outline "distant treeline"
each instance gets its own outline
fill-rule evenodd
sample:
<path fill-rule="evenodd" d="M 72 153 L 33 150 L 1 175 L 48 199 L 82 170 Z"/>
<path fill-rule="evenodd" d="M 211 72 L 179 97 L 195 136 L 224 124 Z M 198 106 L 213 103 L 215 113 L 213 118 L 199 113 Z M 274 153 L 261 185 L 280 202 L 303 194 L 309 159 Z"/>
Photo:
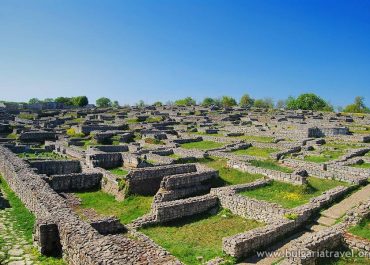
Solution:
<path fill-rule="evenodd" d="M 235 98 L 228 96 L 224 96 L 217 98 L 206 97 L 202 101 L 197 103 L 195 99 L 191 97 L 188 97 L 174 101 L 175 102 L 169 101 L 164 104 L 158 101 L 150 105 L 157 106 L 167 105 L 186 106 L 191 106 L 200 105 L 206 107 L 211 107 L 211 106 L 227 108 L 238 106 L 245 108 L 256 108 L 275 109 L 303 110 L 326 111 L 334 111 L 334 106 L 314 93 L 304 93 L 295 98 L 291 96 L 284 100 L 279 100 L 275 102 L 272 98 L 255 99 L 246 94 L 243 95 L 238 102 Z M 58 97 L 54 99 L 48 98 L 42 100 L 35 98 L 30 99 L 28 103 L 31 104 L 53 102 L 63 103 L 68 106 L 83 107 L 89 104 L 88 98 L 85 96 L 79 96 L 75 97 Z M 365 105 L 363 96 L 356 96 L 352 104 L 350 104 L 344 107 L 337 107 L 336 110 L 340 112 L 359 113 L 370 113 L 370 109 Z M 118 101 L 112 101 L 110 98 L 102 97 L 95 101 L 97 107 L 105 108 L 109 107 L 117 108 L 121 106 Z M 147 106 L 143 100 L 140 100 L 135 106 L 142 107 Z"/>

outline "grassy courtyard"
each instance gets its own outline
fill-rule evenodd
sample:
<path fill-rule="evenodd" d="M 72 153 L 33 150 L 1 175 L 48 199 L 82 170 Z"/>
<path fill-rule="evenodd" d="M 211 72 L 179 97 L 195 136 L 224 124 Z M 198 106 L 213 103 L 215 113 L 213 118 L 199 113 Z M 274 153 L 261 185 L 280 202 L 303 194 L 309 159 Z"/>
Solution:
<path fill-rule="evenodd" d="M 89 192 L 79 192 L 75 194 L 81 199 L 82 203 L 80 207 L 85 208 L 92 208 L 99 214 L 107 216 L 113 215 L 120 219 L 123 224 L 129 223 L 145 214 L 149 212 L 150 208 L 153 198 L 152 196 L 146 196 L 132 195 L 128 197 L 123 201 L 119 202 L 115 200 L 114 196 L 108 194 L 101 191 L 93 191 Z"/>
<path fill-rule="evenodd" d="M 269 158 L 269 155 L 280 150 L 273 148 L 261 148 L 252 146 L 246 149 L 239 150 L 233 151 L 234 154 L 239 155 L 246 155 L 259 157 L 264 158 Z"/>
<path fill-rule="evenodd" d="M 286 173 L 292 173 L 293 171 L 293 169 L 283 166 L 276 162 L 272 160 L 252 160 L 250 161 L 249 161 L 253 166 L 258 167 L 274 170 L 279 171 Z"/>
<path fill-rule="evenodd" d="M 246 135 L 242 136 L 238 136 L 234 137 L 242 140 L 251 141 L 252 141 L 264 143 L 271 143 L 275 140 L 274 139 L 273 137 L 263 136 Z"/>
<path fill-rule="evenodd" d="M 349 229 L 349 232 L 353 234 L 369 240 L 370 240 L 370 218 L 366 218 L 368 219 L 365 219 L 357 225 Z"/>
<path fill-rule="evenodd" d="M 319 163 L 324 163 L 333 160 L 337 159 L 343 155 L 345 153 L 341 150 L 334 150 L 336 151 L 330 150 L 325 150 L 321 152 L 319 153 L 321 154 L 314 154 L 305 156 L 304 159 L 305 161 Z"/>
<path fill-rule="evenodd" d="M 358 168 L 369 169 L 370 169 L 370 163 L 368 163 L 364 162 L 366 163 L 352 165 L 352 167 Z"/>
<path fill-rule="evenodd" d="M 308 177 L 308 184 L 299 186 L 277 181 L 272 181 L 272 183 L 266 186 L 256 189 L 248 191 L 241 192 L 240 194 L 244 196 L 251 197 L 261 200 L 280 204 L 283 208 L 293 208 L 302 205 L 306 203 L 312 198 L 321 195 L 323 192 L 338 186 L 347 186 L 348 184 L 334 180 L 321 179 L 313 177 Z"/>
<path fill-rule="evenodd" d="M 115 175 L 120 176 L 125 176 L 127 175 L 129 171 L 125 169 L 118 167 L 120 168 L 116 168 L 108 170 L 110 172 Z"/>
<path fill-rule="evenodd" d="M 224 159 L 214 157 L 210 157 L 212 158 L 208 158 L 197 161 L 209 167 L 219 171 L 219 175 L 220 177 L 217 183 L 215 183 L 214 187 L 219 187 L 227 185 L 233 185 L 247 183 L 252 182 L 258 179 L 263 178 L 263 175 L 257 174 L 252 174 L 228 167 L 227 166 L 227 161 Z"/>
<path fill-rule="evenodd" d="M 39 159 L 58 160 L 62 160 L 66 159 L 65 157 L 60 155 L 53 152 L 48 152 L 44 151 L 46 152 L 39 152 L 21 153 L 16 155 L 19 157 L 25 159 L 31 159 L 29 160 Z"/>
<path fill-rule="evenodd" d="M 212 141 L 197 141 L 199 142 L 194 142 L 181 144 L 181 147 L 187 149 L 192 149 L 207 150 L 211 149 L 220 148 L 224 146 L 224 145 L 225 144 Z"/>
<path fill-rule="evenodd" d="M 184 264 L 200 264 L 213 258 L 224 255 L 222 251 L 222 238 L 253 229 L 263 225 L 263 224 L 253 220 L 249 220 L 232 214 L 228 211 L 222 210 L 215 215 L 205 214 L 193 217 L 182 219 L 178 221 L 156 226 L 148 227 L 140 230 L 141 231 L 182 261 Z M 230 256 L 225 258 L 230 260 Z"/>

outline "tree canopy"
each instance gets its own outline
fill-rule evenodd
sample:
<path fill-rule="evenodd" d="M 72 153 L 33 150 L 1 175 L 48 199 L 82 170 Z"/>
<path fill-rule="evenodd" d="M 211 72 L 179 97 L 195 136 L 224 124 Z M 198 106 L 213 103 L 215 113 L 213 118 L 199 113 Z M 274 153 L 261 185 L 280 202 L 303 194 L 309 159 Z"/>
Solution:
<path fill-rule="evenodd" d="M 187 98 L 177 100 L 175 101 L 175 105 L 180 106 L 191 106 L 196 105 L 196 100 L 191 97 L 185 97 Z"/>
<path fill-rule="evenodd" d="M 254 99 L 249 96 L 249 94 L 245 94 L 241 97 L 239 105 L 242 107 L 247 108 L 248 108 L 252 107 L 254 103 Z"/>
<path fill-rule="evenodd" d="M 227 107 L 231 107 L 237 105 L 237 103 L 235 99 L 231 97 L 227 96 L 223 96 L 221 99 L 221 105 L 226 108 Z"/>
<path fill-rule="evenodd" d="M 358 96 L 355 99 L 353 104 L 350 104 L 346 106 L 343 110 L 343 112 L 356 113 L 370 113 L 370 109 L 367 107 L 366 106 L 364 102 L 364 97 Z"/>
<path fill-rule="evenodd" d="M 96 106 L 99 107 L 103 108 L 106 107 L 111 107 L 112 105 L 112 103 L 110 99 L 105 97 L 102 97 L 96 100 Z"/>
<path fill-rule="evenodd" d="M 287 100 L 286 105 L 288 109 L 297 109 L 305 110 L 326 111 L 333 111 L 333 107 L 327 102 L 320 97 L 312 93 L 304 93 L 306 94 L 302 94 L 296 98 L 290 97 Z"/>

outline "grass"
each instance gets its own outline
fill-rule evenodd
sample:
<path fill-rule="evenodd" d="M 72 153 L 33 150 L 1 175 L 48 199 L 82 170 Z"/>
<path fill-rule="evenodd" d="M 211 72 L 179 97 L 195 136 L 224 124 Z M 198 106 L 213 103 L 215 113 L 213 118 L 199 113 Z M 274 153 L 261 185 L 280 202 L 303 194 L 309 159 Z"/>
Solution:
<path fill-rule="evenodd" d="M 248 191 L 241 192 L 240 194 L 244 196 L 251 197 L 261 200 L 280 204 L 283 208 L 293 208 L 302 205 L 306 203 L 312 198 L 321 195 L 323 192 L 338 186 L 340 185 L 345 186 L 349 185 L 346 183 L 334 180 L 329 180 L 312 177 L 308 177 L 308 184 L 299 186 L 281 182 L 277 181 L 273 181 L 268 185 L 263 187 Z"/>
<path fill-rule="evenodd" d="M 182 156 L 175 154 L 171 154 L 167 156 L 174 159 L 178 159 L 182 158 Z"/>
<path fill-rule="evenodd" d="M 234 137 L 242 140 L 251 141 L 252 141 L 264 143 L 270 143 L 274 142 L 274 138 L 273 137 L 263 136 L 243 135 L 245 136 L 236 136 Z"/>
<path fill-rule="evenodd" d="M 214 183 L 214 187 L 218 187 L 228 185 L 233 185 L 247 183 L 252 182 L 258 179 L 263 178 L 263 175 L 257 174 L 252 174 L 228 167 L 227 166 L 227 161 L 224 159 L 212 157 L 199 160 L 197 161 L 202 164 L 219 171 L 219 175 L 220 177 L 217 183 Z"/>
<path fill-rule="evenodd" d="M 269 155 L 272 153 L 279 151 L 278 149 L 270 148 L 261 148 L 253 146 L 246 149 L 239 150 L 233 151 L 234 154 L 239 155 L 247 155 L 260 157 L 265 158 L 269 158 Z"/>
<path fill-rule="evenodd" d="M 355 226 L 350 228 L 349 231 L 351 233 L 360 237 L 370 240 L 370 219 L 368 218 L 363 220 L 359 223 L 359 224 Z"/>
<path fill-rule="evenodd" d="M 108 170 L 110 172 L 115 175 L 122 176 L 126 176 L 128 174 L 128 170 L 127 170 L 120 168 L 116 168 Z"/>
<path fill-rule="evenodd" d="M 39 153 L 36 152 L 32 153 L 21 153 L 16 155 L 19 157 L 25 159 L 45 159 L 58 160 L 62 160 L 66 159 L 66 158 L 60 155 L 53 152 L 41 152 Z"/>
<path fill-rule="evenodd" d="M 152 196 L 146 196 L 132 195 L 128 197 L 123 201 L 119 202 L 115 200 L 114 196 L 108 194 L 101 191 L 93 191 L 89 192 L 79 192 L 75 194 L 82 200 L 81 208 L 90 208 L 94 209 L 97 213 L 102 215 L 107 216 L 113 215 L 120 219 L 123 224 L 127 224 L 149 212 L 153 198 Z"/>
<path fill-rule="evenodd" d="M 368 163 L 364 162 L 366 163 L 352 165 L 352 167 L 360 168 L 369 169 L 370 167 L 370 163 Z"/>
<path fill-rule="evenodd" d="M 11 133 L 9 134 L 8 134 L 6 138 L 9 139 L 17 139 L 18 135 L 15 133 Z"/>
<path fill-rule="evenodd" d="M 32 237 L 33 230 L 35 223 L 36 218 L 24 205 L 22 202 L 10 188 L 3 178 L 0 175 L 0 188 L 6 196 L 12 208 L 12 210 L 9 217 L 14 220 L 15 224 L 13 226 L 19 236 L 23 235 L 30 245 L 33 242 Z M 37 250 L 36 248 L 31 248 L 30 251 L 32 254 L 41 265 L 46 265 L 50 264 L 61 265 L 66 264 L 62 259 L 42 256 Z M 0 238 L 0 243 L 5 242 L 4 238 Z"/>
<path fill-rule="evenodd" d="M 308 155 L 304 157 L 304 160 L 309 162 L 322 163 L 337 159 L 341 156 L 343 155 L 343 151 L 339 150 L 337 151 L 325 150 L 321 152 L 320 155 Z"/>
<path fill-rule="evenodd" d="M 286 173 L 293 173 L 291 172 L 295 171 L 290 168 L 282 166 L 276 162 L 271 160 L 253 160 L 249 161 L 253 166 L 258 167 L 274 170 L 279 171 Z"/>
<path fill-rule="evenodd" d="M 152 138 L 146 138 L 145 137 L 144 142 L 150 144 L 161 145 L 165 144 L 164 142 L 158 139 Z"/>
<path fill-rule="evenodd" d="M 182 144 L 181 145 L 182 148 L 189 149 L 210 150 L 208 149 L 211 149 L 220 148 L 224 146 L 224 145 L 225 144 L 211 141 L 199 141 L 197 142 L 193 142 Z"/>
<path fill-rule="evenodd" d="M 189 265 L 194 264 L 200 264 L 216 257 L 223 256 L 227 260 L 232 261 L 230 257 L 224 256 L 222 249 L 222 238 L 253 229 L 264 225 L 254 220 L 249 220 L 232 214 L 226 210 L 221 210 L 216 215 L 204 214 L 161 225 L 149 227 L 139 230 L 141 231 L 182 261 L 184 263 Z"/>

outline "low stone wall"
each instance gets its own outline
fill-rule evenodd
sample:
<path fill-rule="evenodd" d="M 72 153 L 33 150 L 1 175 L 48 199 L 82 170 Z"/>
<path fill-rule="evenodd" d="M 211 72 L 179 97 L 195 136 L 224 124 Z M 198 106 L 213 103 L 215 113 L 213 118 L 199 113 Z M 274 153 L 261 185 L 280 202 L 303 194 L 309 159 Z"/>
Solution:
<path fill-rule="evenodd" d="M 90 146 L 89 149 L 94 149 L 98 150 L 102 152 L 110 152 L 108 153 L 117 152 L 117 153 L 124 152 L 128 152 L 128 150 L 129 150 L 127 145 L 98 145 L 96 146 Z"/>
<path fill-rule="evenodd" d="M 125 190 L 121 190 L 119 184 L 117 180 L 118 178 L 119 177 L 102 168 L 97 167 L 93 169 L 95 170 L 103 175 L 101 183 L 101 190 L 105 192 L 106 193 L 113 195 L 117 201 L 123 201 L 125 196 L 124 191 Z"/>
<path fill-rule="evenodd" d="M 127 231 L 127 229 L 120 223 L 119 219 L 113 217 L 109 217 L 107 218 L 95 220 L 90 223 L 93 228 L 97 230 L 100 234 L 104 235 L 113 234 L 118 234 Z"/>
<path fill-rule="evenodd" d="M 154 167 L 150 167 L 139 169 L 132 169 L 126 177 L 126 190 L 127 194 L 153 195 L 159 190 L 162 179 L 166 176 L 178 174 L 184 174 L 194 172 L 197 170 L 195 164 L 186 164 L 182 165 L 171 165 Z"/>
<path fill-rule="evenodd" d="M 227 165 L 232 168 L 238 169 L 244 172 L 246 172 L 254 174 L 260 174 L 272 179 L 274 179 L 280 181 L 286 182 L 297 185 L 302 185 L 307 183 L 307 177 L 298 175 L 299 174 L 291 174 L 278 171 L 264 168 L 256 167 L 251 165 L 246 162 L 232 160 L 228 160 Z"/>
<path fill-rule="evenodd" d="M 41 174 L 45 174 L 49 176 L 51 175 L 64 174 L 80 173 L 81 171 L 81 166 L 80 161 L 76 160 L 44 160 L 36 161 L 28 161 L 31 166 L 31 167 L 36 168 L 38 173 Z"/>
<path fill-rule="evenodd" d="M 55 147 L 54 151 L 60 154 L 68 155 L 72 157 L 74 157 L 81 160 L 84 159 L 85 159 L 85 154 L 81 149 L 71 146 L 65 146 L 67 145 L 60 141 L 56 141 L 55 143 Z"/>
<path fill-rule="evenodd" d="M 19 139 L 20 140 L 26 142 L 43 142 L 46 140 L 55 140 L 56 138 L 56 133 L 52 132 L 36 131 L 31 131 L 29 132 L 24 132 L 20 134 Z"/>
<path fill-rule="evenodd" d="M 330 166 L 328 171 L 328 165 L 319 163 L 309 162 L 301 160 L 289 159 L 282 160 L 283 164 L 293 168 L 301 168 L 307 171 L 309 175 L 314 176 L 319 178 L 330 179 L 334 179 L 355 184 L 361 184 L 367 182 L 367 177 L 359 176 L 350 174 L 346 168 L 339 169 L 339 165 L 334 171 L 334 167 Z"/>
<path fill-rule="evenodd" d="M 108 169 L 114 168 L 122 166 L 123 162 L 122 155 L 121 153 L 116 153 L 96 152 L 95 152 L 91 150 L 86 153 L 86 163 L 91 167 L 99 167 L 103 168 Z"/>
<path fill-rule="evenodd" d="M 370 241 L 366 239 L 356 236 L 353 235 L 349 233 L 344 233 L 343 237 L 344 241 L 344 243 L 349 249 L 354 250 L 358 252 L 360 252 L 370 258 Z"/>
<path fill-rule="evenodd" d="M 98 173 L 71 173 L 73 174 L 53 175 L 48 178 L 48 182 L 52 189 L 58 192 L 62 192 L 79 191 L 94 189 L 100 189 L 101 186 L 102 174 Z"/>
<path fill-rule="evenodd" d="M 217 206 L 218 202 L 217 196 L 208 194 L 203 196 L 193 197 L 186 199 L 179 200 L 159 203 L 155 204 L 155 208 L 152 209 L 152 214 L 155 218 L 156 222 L 161 223 L 167 222 L 173 220 L 202 213 L 207 211 Z"/>

